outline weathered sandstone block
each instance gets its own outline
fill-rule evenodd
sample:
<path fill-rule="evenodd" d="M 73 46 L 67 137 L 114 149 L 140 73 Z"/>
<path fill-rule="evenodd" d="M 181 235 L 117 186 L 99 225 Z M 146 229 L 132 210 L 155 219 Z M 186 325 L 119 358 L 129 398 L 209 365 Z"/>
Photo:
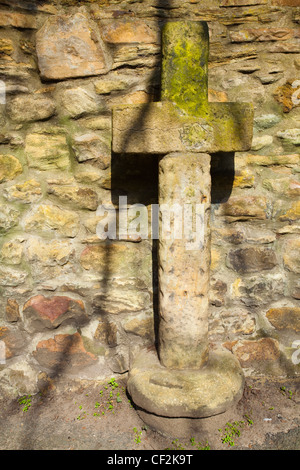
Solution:
<path fill-rule="evenodd" d="M 233 347 L 233 351 L 243 367 L 253 367 L 256 363 L 264 367 L 271 363 L 278 361 L 280 354 L 279 345 L 277 341 L 271 338 L 263 338 L 256 341 L 240 341 L 235 345 Z"/>
<path fill-rule="evenodd" d="M 5 356 L 7 360 L 13 357 L 17 356 L 21 354 L 26 342 L 25 341 L 24 337 L 20 331 L 16 329 L 9 327 L 2 326 L 0 329 L 0 340 L 5 343 Z"/>
<path fill-rule="evenodd" d="M 20 313 L 19 306 L 18 302 L 14 299 L 7 299 L 6 307 L 5 312 L 5 317 L 6 321 L 13 323 L 19 321 L 20 319 Z"/>
<path fill-rule="evenodd" d="M 290 239 L 292 240 L 287 240 L 284 246 L 283 254 L 283 258 L 284 266 L 288 271 L 293 272 L 299 274 L 300 272 L 300 240 L 298 239 Z"/>
<path fill-rule="evenodd" d="M 113 44 L 136 43 L 155 43 L 160 42 L 160 32 L 156 22 L 142 19 L 130 19 L 109 21 L 103 22 L 101 30 L 101 35 L 104 41 Z"/>
<path fill-rule="evenodd" d="M 23 252 L 23 246 L 22 241 L 21 241 L 17 239 L 13 240 L 14 239 L 11 240 L 3 243 L 0 253 L 0 260 L 6 264 L 17 265 L 21 263 Z"/>
<path fill-rule="evenodd" d="M 29 167 L 45 171 L 53 169 L 61 170 L 69 168 L 70 164 L 70 155 L 66 137 L 65 135 L 56 134 L 31 133 L 26 136 L 25 145 L 25 151 Z"/>
<path fill-rule="evenodd" d="M 38 201 L 42 196 L 42 191 L 40 183 L 33 179 L 5 188 L 3 192 L 3 196 L 10 202 L 14 202 L 14 201 L 23 203 L 28 204 Z"/>
<path fill-rule="evenodd" d="M 283 111 L 284 113 L 288 113 L 295 107 L 299 106 L 299 100 L 298 100 L 300 92 L 299 90 L 300 86 L 293 86 L 293 84 L 296 84 L 296 78 L 290 79 L 285 83 L 276 89 L 273 95 L 276 100 L 282 105 Z"/>
<path fill-rule="evenodd" d="M 86 89 L 82 87 L 78 86 L 78 87 L 69 88 L 63 91 L 60 96 L 61 106 L 61 113 L 65 116 L 77 119 L 83 116 L 90 114 L 97 114 L 105 109 L 104 105 L 101 98 L 94 92 Z"/>
<path fill-rule="evenodd" d="M 83 341 L 79 333 L 72 334 L 74 335 L 62 334 L 56 335 L 53 339 L 43 340 L 37 344 L 36 349 L 33 353 L 33 356 L 41 366 L 46 367 L 54 372 L 67 370 L 72 372 L 89 366 L 95 363 L 97 359 L 95 355 L 89 352 L 87 352 L 84 346 Z"/>
<path fill-rule="evenodd" d="M 48 232 L 57 231 L 61 235 L 68 237 L 74 237 L 77 235 L 79 228 L 79 216 L 75 212 L 64 209 L 54 205 L 42 204 L 26 216 L 24 223 L 24 227 L 26 231 L 44 231 Z"/>
<path fill-rule="evenodd" d="M 96 192 L 90 188 L 87 187 L 71 186 L 49 185 L 48 193 L 54 195 L 64 202 L 68 202 L 80 208 L 85 209 L 92 210 L 96 210 L 98 206 L 98 196 Z"/>
<path fill-rule="evenodd" d="M 89 132 L 85 134 L 75 135 L 72 142 L 72 148 L 79 163 L 90 160 L 95 160 L 97 163 L 100 169 L 105 169 L 109 166 L 111 158 L 111 153 L 110 142 L 108 138 L 104 138 L 99 136 L 98 134 Z"/>
<path fill-rule="evenodd" d="M 0 202 L 0 234 L 1 232 L 5 232 L 7 231 L 13 227 L 18 224 L 20 213 L 19 211 L 12 206 L 10 206 L 7 204 L 1 204 Z"/>
<path fill-rule="evenodd" d="M 7 181 L 12 180 L 17 176 L 23 172 L 23 169 L 21 164 L 17 158 L 11 155 L 7 154 L 8 155 L 0 155 L 0 183 L 3 182 Z"/>
<path fill-rule="evenodd" d="M 227 219 L 229 221 L 246 220 L 255 218 L 256 219 L 263 220 L 267 218 L 268 202 L 266 198 L 262 196 L 234 196 L 229 198 L 227 202 L 221 205 L 218 211 L 219 215 L 224 215 Z"/>
<path fill-rule="evenodd" d="M 37 21 L 35 16 L 31 14 L 27 14 L 21 13 L 14 11 L 8 11 L 2 10 L 0 14 L 0 26 L 11 26 L 22 29 L 36 29 L 37 27 Z"/>
<path fill-rule="evenodd" d="M 277 264 L 277 260 L 275 251 L 271 248 L 253 247 L 248 247 L 246 248 L 242 248 L 235 250 L 231 250 L 228 255 L 227 260 L 228 265 L 237 272 L 242 273 L 247 273 L 258 272 L 266 270 L 270 270 L 274 268 Z"/>
<path fill-rule="evenodd" d="M 295 331 L 296 333 L 300 331 L 300 307 L 279 307 L 277 308 L 271 308 L 267 311 L 266 315 L 271 324 L 278 330 L 283 330 L 287 329 Z"/>
<path fill-rule="evenodd" d="M 54 101 L 50 98 L 37 93 L 36 95 L 21 95 L 16 97 L 9 103 L 8 110 L 9 117 L 14 121 L 19 122 L 28 122 L 48 119 L 49 118 L 54 115 L 56 108 Z"/>
<path fill-rule="evenodd" d="M 36 48 L 41 76 L 46 79 L 57 80 L 68 78 L 90 76 L 107 73 L 110 67 L 111 60 L 100 36 L 89 18 L 84 13 L 77 13 L 70 15 L 64 15 L 49 17 L 37 34 Z"/>
<path fill-rule="evenodd" d="M 281 221 L 290 221 L 290 222 L 298 220 L 300 217 L 300 201 L 295 201 L 297 202 L 293 202 L 289 208 L 284 212 L 282 214 L 282 211 L 278 217 L 278 219 Z"/>
<path fill-rule="evenodd" d="M 37 295 L 26 302 L 23 308 L 23 314 L 26 330 L 31 332 L 45 329 L 54 329 L 63 324 L 69 324 L 82 325 L 87 322 L 88 318 L 85 311 L 84 305 L 82 301 L 73 299 L 66 296 L 56 296 L 49 298 L 47 298 L 41 295 Z"/>

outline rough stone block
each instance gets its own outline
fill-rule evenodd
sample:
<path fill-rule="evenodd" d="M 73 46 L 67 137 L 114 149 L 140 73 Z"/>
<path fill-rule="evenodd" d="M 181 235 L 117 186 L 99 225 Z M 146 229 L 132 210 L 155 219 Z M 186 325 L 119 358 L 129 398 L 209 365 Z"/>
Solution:
<path fill-rule="evenodd" d="M 24 283 L 28 276 L 28 272 L 22 271 L 23 270 L 14 269 L 6 267 L 3 266 L 0 270 L 0 286 L 7 287 L 16 287 Z"/>
<path fill-rule="evenodd" d="M 25 142 L 25 151 L 27 158 L 29 167 L 41 170 L 56 170 L 54 169 L 63 170 L 70 167 L 70 155 L 66 137 L 65 135 L 36 133 L 32 133 L 27 135 Z"/>
<path fill-rule="evenodd" d="M 292 38 L 296 35 L 295 30 L 287 28 L 257 28 L 255 29 L 251 29 L 235 31 L 231 31 L 229 34 L 232 43 L 248 42 L 259 41 L 257 42 L 272 41 L 284 41 Z"/>
<path fill-rule="evenodd" d="M 275 251 L 271 248 L 251 247 L 242 248 L 235 250 L 231 250 L 228 254 L 227 260 L 228 266 L 235 270 L 236 272 L 241 273 L 247 273 L 260 272 L 266 270 L 270 270 L 274 268 L 277 264 L 277 260 Z"/>
<path fill-rule="evenodd" d="M 264 188 L 277 194 L 281 195 L 285 194 L 287 196 L 292 198 L 296 196 L 300 196 L 300 184 L 297 180 L 290 177 L 285 178 L 267 179 L 263 180 L 262 184 Z"/>
<path fill-rule="evenodd" d="M 5 263 L 7 264 L 14 265 L 18 265 L 21 263 L 23 252 L 23 248 L 22 241 L 21 241 L 17 239 L 13 239 L 8 242 L 4 242 L 1 249 L 0 254 L 0 260 Z"/>
<path fill-rule="evenodd" d="M 49 185 L 48 189 L 48 193 L 54 195 L 63 202 L 69 203 L 80 208 L 85 209 L 92 210 L 96 210 L 98 206 L 98 196 L 96 192 L 90 188 L 86 187 L 71 186 Z"/>
<path fill-rule="evenodd" d="M 151 285 L 151 259 L 152 255 L 150 246 L 146 244 L 136 244 L 113 241 L 108 243 L 102 242 L 98 244 L 87 246 L 82 252 L 80 256 L 80 263 L 84 270 L 98 273 L 100 277 L 108 280 L 112 278 L 134 280 L 140 280 L 140 288 Z M 128 286 L 131 286 L 129 281 Z"/>
<path fill-rule="evenodd" d="M 296 78 L 290 79 L 285 83 L 277 88 L 273 94 L 274 98 L 282 105 L 283 111 L 284 113 L 288 113 L 294 108 L 298 106 L 299 108 L 299 101 L 298 96 L 300 93 L 300 85 L 297 87 L 296 85 L 298 82 Z"/>
<path fill-rule="evenodd" d="M 295 201 L 297 202 L 293 202 L 289 208 L 283 213 L 280 214 L 278 218 L 281 221 L 290 221 L 290 222 L 298 220 L 300 217 L 300 201 Z"/>
<path fill-rule="evenodd" d="M 64 373 L 77 371 L 87 367 L 95 363 L 97 359 L 95 355 L 87 351 L 84 346 L 82 338 L 78 332 L 74 334 L 59 334 L 47 340 L 42 340 L 37 344 L 36 349 L 33 353 L 33 356 L 41 366 L 51 370 L 52 372 L 56 373 L 63 371 Z"/>
<path fill-rule="evenodd" d="M 40 265 L 45 266 L 62 266 L 69 262 L 74 255 L 74 248 L 72 244 L 68 241 L 64 240 L 45 240 L 41 238 L 36 238 L 30 237 L 27 243 L 27 247 L 26 254 L 29 261 L 32 266 L 36 266 Z"/>
<path fill-rule="evenodd" d="M 87 133 L 85 134 L 75 135 L 72 142 L 72 148 L 79 163 L 80 162 L 84 162 L 90 160 L 96 161 L 100 169 L 105 169 L 109 166 L 111 159 L 111 152 L 110 139 L 106 138 L 107 139 L 101 138 L 97 133 Z M 109 135 L 110 138 L 110 132 Z"/>
<path fill-rule="evenodd" d="M 298 128 L 292 128 L 286 130 L 277 132 L 277 137 L 283 141 L 283 144 L 299 146 L 300 144 L 300 129 Z"/>
<path fill-rule="evenodd" d="M 54 101 L 50 98 L 37 93 L 36 95 L 21 95 L 14 98 L 9 102 L 8 109 L 8 113 L 11 119 L 16 122 L 28 122 L 48 119 L 55 114 L 56 108 Z"/>
<path fill-rule="evenodd" d="M 220 7 L 238 7 L 257 5 L 263 5 L 268 3 L 268 0 L 221 0 L 220 5 Z"/>
<path fill-rule="evenodd" d="M 33 179 L 5 188 L 3 192 L 3 196 L 10 202 L 14 202 L 14 201 L 23 203 L 28 204 L 35 202 L 41 199 L 42 195 L 42 191 L 40 183 Z"/>
<path fill-rule="evenodd" d="M 20 355 L 22 351 L 26 344 L 24 337 L 20 331 L 16 329 L 9 327 L 2 326 L 0 329 L 0 340 L 5 343 L 5 358 L 8 359 Z"/>
<path fill-rule="evenodd" d="M 0 56 L 7 55 L 9 56 L 13 54 L 14 50 L 14 46 L 12 40 L 8 39 L 1 38 L 0 41 Z"/>
<path fill-rule="evenodd" d="M 232 349 L 235 355 L 238 359 L 243 367 L 252 367 L 256 365 L 266 368 L 271 364 L 276 362 L 280 359 L 280 354 L 279 343 L 275 340 L 271 338 L 263 338 L 259 340 L 239 341 Z"/>
<path fill-rule="evenodd" d="M 78 326 L 82 325 L 88 321 L 83 302 L 79 300 L 73 299 L 66 296 L 56 296 L 49 298 L 47 298 L 42 295 L 36 295 L 26 302 L 23 308 L 23 316 L 26 330 L 31 332 L 40 331 L 44 329 L 54 329 L 63 324 L 73 324 Z"/>
<path fill-rule="evenodd" d="M 103 343 L 108 345 L 110 347 L 116 347 L 119 343 L 119 337 L 117 324 L 114 322 L 106 320 L 104 320 L 100 322 L 99 323 L 96 330 L 94 334 L 94 338 L 99 341 Z"/>
<path fill-rule="evenodd" d="M 286 166 L 299 165 L 300 158 L 298 154 L 275 155 L 258 155 L 248 154 L 246 157 L 246 161 L 249 165 L 266 166 L 275 166 L 282 165 Z"/>
<path fill-rule="evenodd" d="M 267 199 L 263 196 L 234 196 L 229 198 L 227 202 L 221 205 L 218 211 L 218 215 L 224 215 L 228 221 L 246 220 L 251 219 L 256 219 L 263 220 L 267 218 L 268 207 L 268 203 Z"/>
<path fill-rule="evenodd" d="M 2 10 L 0 13 L 0 26 L 11 26 L 22 29 L 36 29 L 37 27 L 37 19 L 34 15 L 30 14 L 26 14 L 13 11 L 8 11 Z"/>
<path fill-rule="evenodd" d="M 278 330 L 292 330 L 297 333 L 300 331 L 300 307 L 279 307 L 277 308 L 272 308 L 267 311 L 266 316 L 272 325 Z"/>
<path fill-rule="evenodd" d="M 284 243 L 283 254 L 283 260 L 285 269 L 286 269 L 291 272 L 295 273 L 300 274 L 300 240 L 298 239 L 290 239 L 292 240 L 287 240 L 285 244 Z"/>
<path fill-rule="evenodd" d="M 64 209 L 54 205 L 41 204 L 27 215 L 23 223 L 26 231 L 43 231 L 48 232 L 57 231 L 61 235 L 72 238 L 76 236 L 79 230 L 79 216 L 75 212 Z"/>
<path fill-rule="evenodd" d="M 6 155 L 0 155 L 0 183 L 7 181 L 12 180 L 17 176 L 23 172 L 23 169 L 21 164 L 18 159 L 14 156 L 8 154 Z"/>
<path fill-rule="evenodd" d="M 10 206 L 7 204 L 1 204 L 0 202 L 0 233 L 6 232 L 13 227 L 18 224 L 19 220 L 20 212 L 12 206 Z"/>
<path fill-rule="evenodd" d="M 151 301 L 149 292 L 140 291 L 136 288 L 129 287 L 121 283 L 115 282 L 113 284 L 111 281 L 109 286 L 101 292 L 97 293 L 94 297 L 93 302 L 93 311 L 98 314 L 114 315 L 134 313 L 137 313 L 151 308 Z M 126 285 L 126 280 L 122 282 Z"/>
<path fill-rule="evenodd" d="M 14 323 L 19 321 L 21 317 L 20 316 L 19 306 L 18 302 L 14 299 L 7 299 L 6 307 L 5 312 L 5 317 L 6 321 L 11 322 L 9 323 Z"/>
<path fill-rule="evenodd" d="M 130 19 L 126 19 L 103 22 L 101 26 L 101 35 L 104 41 L 113 44 L 136 43 L 155 43 L 160 42 L 160 32 L 156 22 L 142 19 Z"/>
<path fill-rule="evenodd" d="M 41 29 L 37 32 L 36 47 L 40 72 L 42 77 L 46 79 L 59 80 L 67 78 L 91 76 L 107 73 L 111 64 L 111 59 L 105 47 L 101 38 L 91 20 L 84 13 L 76 13 L 71 15 L 58 15 L 48 18 Z"/>
<path fill-rule="evenodd" d="M 102 101 L 100 97 L 94 92 L 79 86 L 66 89 L 60 94 L 61 108 L 61 112 L 63 116 L 65 116 L 78 119 L 79 118 L 89 114 L 97 114 L 105 109 Z"/>
<path fill-rule="evenodd" d="M 272 5 L 288 6 L 295 7 L 300 6 L 299 4 L 299 0 L 272 0 Z"/>

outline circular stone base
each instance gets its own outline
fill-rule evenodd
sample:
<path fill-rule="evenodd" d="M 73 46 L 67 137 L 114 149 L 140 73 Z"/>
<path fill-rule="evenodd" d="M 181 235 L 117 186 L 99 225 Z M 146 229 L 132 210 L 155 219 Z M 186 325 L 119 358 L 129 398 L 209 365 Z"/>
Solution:
<path fill-rule="evenodd" d="M 244 386 L 244 376 L 239 363 L 232 353 L 225 349 L 215 348 L 210 350 L 208 362 L 201 370 L 175 370 L 167 369 L 161 365 L 155 351 L 143 351 L 135 361 L 129 373 L 127 387 L 133 401 L 145 415 L 152 414 L 158 417 L 173 418 L 203 418 L 222 413 L 235 404 L 242 397 Z M 155 428 L 155 424 L 148 423 Z"/>
<path fill-rule="evenodd" d="M 171 418 L 159 416 L 152 414 L 140 409 L 137 409 L 137 413 L 143 422 L 151 429 L 169 438 L 190 438 L 197 435 L 206 435 L 204 431 L 206 427 L 204 421 L 212 418 Z"/>

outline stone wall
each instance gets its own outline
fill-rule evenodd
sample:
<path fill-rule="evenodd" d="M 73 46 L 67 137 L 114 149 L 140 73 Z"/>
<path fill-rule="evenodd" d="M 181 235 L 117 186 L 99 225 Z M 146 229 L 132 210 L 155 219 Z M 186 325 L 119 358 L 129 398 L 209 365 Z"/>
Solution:
<path fill-rule="evenodd" d="M 119 195 L 126 195 L 129 204 L 140 203 L 149 206 L 157 201 L 157 160 L 141 156 L 134 158 L 111 155 L 111 108 L 116 105 L 160 100 L 160 30 L 165 21 L 176 19 L 204 20 L 208 22 L 210 32 L 209 101 L 253 101 L 255 112 L 253 147 L 248 153 L 218 154 L 212 156 L 212 233 L 210 339 L 225 346 L 238 357 L 247 375 L 295 375 L 300 371 L 295 356 L 300 327 L 300 224 L 299 146 L 300 142 L 300 62 L 300 0 L 85 0 L 0 0 L 0 77 L 6 100 L 2 92 L 0 146 L 0 259 L 0 339 L 7 355 L 0 365 L 0 382 L 12 393 L 35 392 L 45 380 L 64 376 L 91 379 L 97 379 L 128 371 L 132 358 L 141 347 L 152 347 L 155 342 L 157 299 L 155 260 L 156 244 L 150 240 L 137 241 L 126 239 L 105 243 L 97 238 L 97 207 L 102 204 L 117 204 Z"/>

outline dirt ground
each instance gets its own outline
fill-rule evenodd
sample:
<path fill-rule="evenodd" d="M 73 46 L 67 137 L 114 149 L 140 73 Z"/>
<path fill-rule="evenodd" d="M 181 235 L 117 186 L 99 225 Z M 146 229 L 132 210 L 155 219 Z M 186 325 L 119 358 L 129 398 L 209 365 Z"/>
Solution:
<path fill-rule="evenodd" d="M 102 383 L 79 382 L 57 383 L 43 389 L 38 395 L 19 397 L 13 400 L 2 396 L 0 400 L 0 450 L 153 450 L 162 451 L 167 449 L 180 451 L 193 450 L 300 450 L 300 379 L 278 380 L 247 379 L 243 397 L 237 405 L 225 413 L 201 420 L 203 431 L 183 439 L 172 435 L 172 425 L 168 435 L 161 435 L 145 425 L 126 393 L 126 377 L 106 380 Z"/>

